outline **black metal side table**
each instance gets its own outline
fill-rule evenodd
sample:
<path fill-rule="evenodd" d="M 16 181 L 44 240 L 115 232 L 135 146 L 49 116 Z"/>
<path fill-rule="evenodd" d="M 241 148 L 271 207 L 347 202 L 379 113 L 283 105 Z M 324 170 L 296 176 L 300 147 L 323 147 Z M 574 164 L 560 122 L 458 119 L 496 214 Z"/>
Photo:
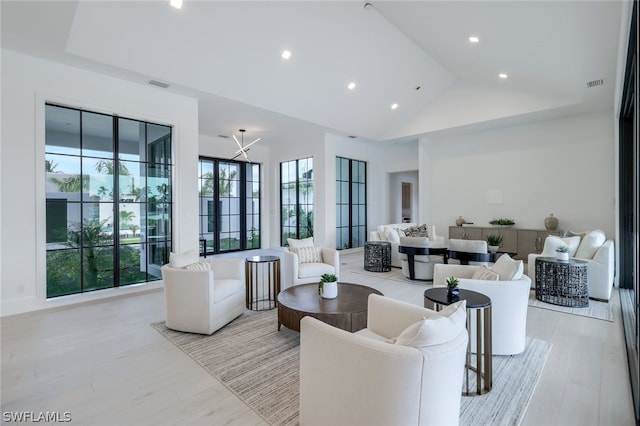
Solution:
<path fill-rule="evenodd" d="M 366 241 L 364 248 L 364 270 L 372 272 L 387 272 L 391 270 L 391 243 L 386 241 Z"/>
<path fill-rule="evenodd" d="M 588 262 L 576 259 L 560 260 L 553 257 L 537 257 L 535 261 L 535 287 L 536 299 L 553 304 L 570 307 L 588 307 L 589 303 L 589 295 L 587 278 L 588 266 Z"/>
<path fill-rule="evenodd" d="M 461 300 L 466 300 L 467 318 L 467 328 L 470 338 L 473 332 L 476 338 L 476 354 L 475 365 L 472 364 L 471 349 L 471 344 L 467 344 L 467 354 L 465 367 L 466 373 L 466 390 L 462 395 L 469 396 L 476 396 L 489 392 L 492 388 L 492 319 L 491 298 L 481 293 L 464 289 L 460 289 L 459 295 L 452 298 L 448 297 L 447 287 L 435 287 L 424 291 L 424 306 L 428 308 L 434 307 L 439 311 L 442 306 L 446 306 Z M 476 372 L 476 392 L 469 389 L 469 371 Z M 476 326 L 474 331 L 471 326 L 471 310 L 476 310 Z"/>
<path fill-rule="evenodd" d="M 254 256 L 246 258 L 245 264 L 246 280 L 246 308 L 257 311 L 274 309 L 277 305 L 277 296 L 280 291 L 280 258 L 277 256 Z"/>

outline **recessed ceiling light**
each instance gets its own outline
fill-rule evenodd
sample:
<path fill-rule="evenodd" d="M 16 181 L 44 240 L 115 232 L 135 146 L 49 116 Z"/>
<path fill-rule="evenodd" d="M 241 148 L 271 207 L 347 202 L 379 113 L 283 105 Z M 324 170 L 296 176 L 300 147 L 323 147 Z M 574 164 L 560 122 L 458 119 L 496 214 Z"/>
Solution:
<path fill-rule="evenodd" d="M 393 103 L 391 106 L 391 109 L 394 110 L 398 108 L 398 104 L 397 103 Z"/>
<path fill-rule="evenodd" d="M 470 36 L 468 39 L 470 43 L 477 43 L 479 42 L 479 38 L 476 36 Z"/>
<path fill-rule="evenodd" d="M 173 7 L 177 9 L 181 9 L 183 4 L 183 0 L 170 0 L 170 5 Z"/>
<path fill-rule="evenodd" d="M 500 79 L 507 79 L 508 77 L 509 76 L 505 73 L 499 73 L 498 76 Z"/>
<path fill-rule="evenodd" d="M 285 59 L 289 59 L 291 56 L 291 52 L 288 50 L 284 50 L 281 55 L 282 58 Z"/>
<path fill-rule="evenodd" d="M 354 82 L 350 82 L 347 86 L 348 89 L 350 90 L 354 90 L 356 86 L 356 83 Z"/>

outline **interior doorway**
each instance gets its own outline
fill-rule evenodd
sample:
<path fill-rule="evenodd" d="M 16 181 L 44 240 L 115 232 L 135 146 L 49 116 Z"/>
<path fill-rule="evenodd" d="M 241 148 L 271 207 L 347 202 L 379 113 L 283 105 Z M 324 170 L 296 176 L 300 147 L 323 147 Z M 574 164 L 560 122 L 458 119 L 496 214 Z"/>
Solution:
<path fill-rule="evenodd" d="M 401 203 L 402 207 L 402 223 L 410 223 L 412 220 L 412 186 L 411 182 L 401 182 L 402 191 L 401 189 L 402 197 Z"/>

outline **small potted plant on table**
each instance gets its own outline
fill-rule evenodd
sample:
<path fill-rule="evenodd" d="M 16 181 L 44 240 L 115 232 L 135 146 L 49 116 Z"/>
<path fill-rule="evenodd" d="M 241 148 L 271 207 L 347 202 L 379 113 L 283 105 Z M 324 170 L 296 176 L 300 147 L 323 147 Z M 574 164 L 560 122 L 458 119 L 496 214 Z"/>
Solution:
<path fill-rule="evenodd" d="M 497 252 L 501 243 L 502 243 L 503 238 L 501 235 L 491 234 L 486 237 L 486 239 L 488 246 L 488 250 L 493 253 Z"/>
<path fill-rule="evenodd" d="M 457 297 L 459 294 L 460 289 L 458 287 L 459 282 L 458 279 L 452 276 L 452 277 L 447 278 L 446 282 L 447 286 L 448 292 L 447 294 L 449 298 Z"/>
<path fill-rule="evenodd" d="M 569 258 L 568 250 L 568 246 L 561 246 L 556 249 L 556 256 L 558 260 L 568 260 Z"/>
<path fill-rule="evenodd" d="M 337 277 L 333 274 L 322 274 L 319 284 L 319 293 L 322 298 L 331 299 L 336 298 L 338 294 Z"/>

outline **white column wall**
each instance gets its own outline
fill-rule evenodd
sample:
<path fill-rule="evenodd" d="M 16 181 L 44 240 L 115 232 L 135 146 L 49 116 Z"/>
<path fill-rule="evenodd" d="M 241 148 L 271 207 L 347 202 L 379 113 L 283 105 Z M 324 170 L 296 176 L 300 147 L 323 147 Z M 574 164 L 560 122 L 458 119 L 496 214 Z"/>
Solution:
<path fill-rule="evenodd" d="M 124 81 L 2 49 L 2 154 L 0 171 L 2 186 L 0 236 L 2 267 L 0 275 L 1 316 L 36 309 L 104 297 L 139 290 L 140 286 L 124 287 L 46 300 L 46 281 L 44 163 L 44 102 L 48 101 L 89 110 L 166 124 L 173 126 L 174 174 L 173 250 L 183 251 L 198 247 L 197 161 L 198 153 L 198 106 L 195 99 L 172 94 L 161 89 Z M 155 283 L 148 286 L 159 286 Z"/>

